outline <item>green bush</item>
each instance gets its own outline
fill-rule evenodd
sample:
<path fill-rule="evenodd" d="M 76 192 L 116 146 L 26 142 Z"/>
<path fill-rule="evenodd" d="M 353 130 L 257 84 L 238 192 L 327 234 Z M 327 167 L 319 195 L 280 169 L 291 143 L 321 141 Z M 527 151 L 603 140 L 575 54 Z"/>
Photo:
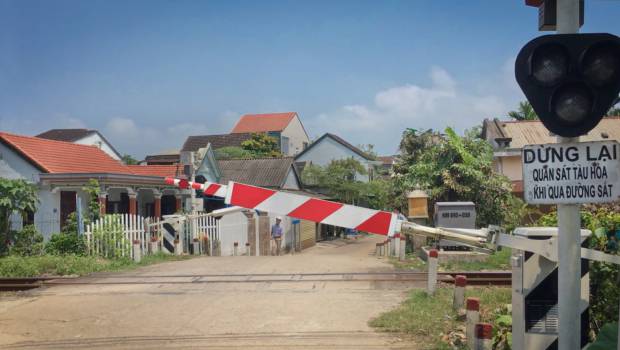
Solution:
<path fill-rule="evenodd" d="M 71 213 L 68 218 L 66 223 L 61 233 L 57 233 L 52 235 L 49 242 L 46 244 L 45 249 L 47 253 L 54 255 L 63 255 L 67 254 L 84 255 L 86 251 L 86 243 L 84 237 L 78 235 L 77 228 L 77 217 L 75 213 Z"/>
<path fill-rule="evenodd" d="M 15 233 L 14 237 L 14 241 L 10 248 L 10 255 L 31 256 L 42 255 L 44 251 L 43 237 L 36 229 L 33 225 L 27 225 L 20 231 Z"/>
<path fill-rule="evenodd" d="M 77 235 L 77 233 L 70 233 L 60 232 L 52 235 L 49 242 L 46 244 L 45 249 L 46 252 L 53 255 L 64 255 L 69 254 L 84 255 L 86 251 L 86 246 L 84 238 Z"/>

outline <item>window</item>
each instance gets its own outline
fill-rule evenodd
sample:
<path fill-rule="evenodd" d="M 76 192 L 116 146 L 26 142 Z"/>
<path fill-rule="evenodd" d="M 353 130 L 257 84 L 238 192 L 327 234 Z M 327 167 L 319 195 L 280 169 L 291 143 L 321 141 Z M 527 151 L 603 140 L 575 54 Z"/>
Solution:
<path fill-rule="evenodd" d="M 281 152 L 285 155 L 288 155 L 289 153 L 289 138 L 285 136 L 282 136 Z"/>

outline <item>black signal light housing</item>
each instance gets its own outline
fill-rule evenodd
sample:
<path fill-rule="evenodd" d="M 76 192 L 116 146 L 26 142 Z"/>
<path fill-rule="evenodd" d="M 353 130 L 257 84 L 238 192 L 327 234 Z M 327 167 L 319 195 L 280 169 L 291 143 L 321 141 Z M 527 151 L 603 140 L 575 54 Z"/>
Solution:
<path fill-rule="evenodd" d="M 515 65 L 515 74 L 518 83 L 533 108 L 546 128 L 555 134 L 566 137 L 574 137 L 586 134 L 596 126 L 613 105 L 620 92 L 620 38 L 611 34 L 604 33 L 600 34 L 559 34 L 542 36 L 534 39 L 525 45 L 518 54 Z"/>

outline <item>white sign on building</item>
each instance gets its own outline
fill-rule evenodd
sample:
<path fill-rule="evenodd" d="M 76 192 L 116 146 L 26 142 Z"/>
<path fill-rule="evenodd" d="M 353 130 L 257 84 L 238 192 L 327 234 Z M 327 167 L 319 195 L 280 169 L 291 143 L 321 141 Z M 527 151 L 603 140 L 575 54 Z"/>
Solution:
<path fill-rule="evenodd" d="M 524 196 L 527 203 L 534 204 L 565 204 L 613 202 L 620 198 L 619 158 L 620 154 L 620 148 L 618 143 L 613 141 L 570 143 L 535 145 L 524 146 L 522 153 Z"/>

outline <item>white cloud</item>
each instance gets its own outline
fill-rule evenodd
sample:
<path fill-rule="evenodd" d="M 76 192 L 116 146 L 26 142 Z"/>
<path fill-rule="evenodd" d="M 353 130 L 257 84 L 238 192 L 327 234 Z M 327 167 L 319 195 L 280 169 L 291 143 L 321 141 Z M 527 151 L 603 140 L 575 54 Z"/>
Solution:
<path fill-rule="evenodd" d="M 408 84 L 393 87 L 377 92 L 372 102 L 365 104 L 346 105 L 333 111 L 320 114 L 306 122 L 309 128 L 320 133 L 328 131 L 339 134 L 354 144 L 373 143 L 380 152 L 390 153 L 395 151 L 404 129 L 409 127 L 419 129 L 432 128 L 438 130 L 442 130 L 449 126 L 459 131 L 480 124 L 483 119 L 502 116 L 513 106 L 515 98 L 514 84 L 511 85 L 508 79 L 507 66 L 511 63 L 506 63 L 491 80 L 495 83 L 485 88 L 482 83 L 472 87 L 463 87 L 445 70 L 440 67 L 432 67 L 430 71 L 431 84 L 427 87 L 415 84 Z"/>

